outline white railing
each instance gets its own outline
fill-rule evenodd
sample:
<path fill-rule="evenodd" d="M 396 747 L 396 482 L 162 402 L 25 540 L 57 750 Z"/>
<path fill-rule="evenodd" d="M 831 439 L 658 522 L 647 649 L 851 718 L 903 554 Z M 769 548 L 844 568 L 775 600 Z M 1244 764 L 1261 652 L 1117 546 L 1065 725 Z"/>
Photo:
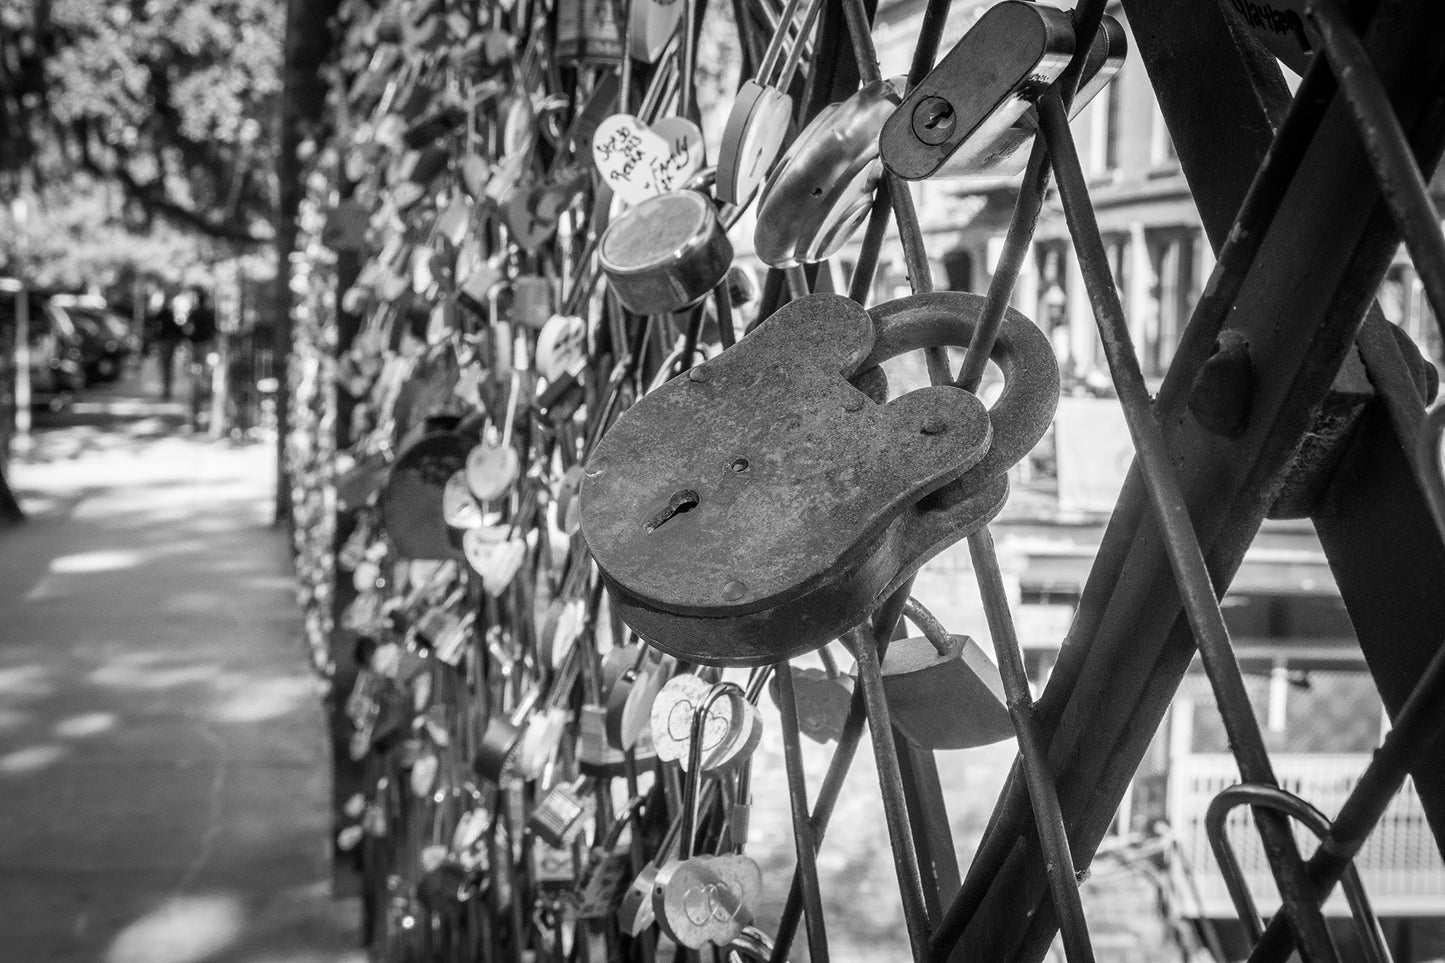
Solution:
<path fill-rule="evenodd" d="M 1445 915 L 1445 867 L 1412 783 L 1408 778 L 1355 861 L 1377 916 Z M 1205 814 L 1210 802 L 1220 791 L 1240 781 L 1234 758 L 1227 754 L 1185 754 L 1172 759 L 1168 780 L 1168 814 L 1179 844 L 1172 869 L 1177 892 L 1189 916 L 1234 918 L 1234 911 L 1205 831 Z M 1272 759 L 1280 786 L 1310 802 L 1331 819 L 1335 816 L 1370 758 L 1365 754 L 1278 754 Z M 1280 900 L 1247 806 L 1232 811 L 1226 827 L 1260 911 L 1267 916 L 1279 908 Z M 1328 915 L 1348 916 L 1348 909 L 1338 888 L 1324 907 Z M 1314 835 L 1296 825 L 1296 835 L 1307 858 L 1317 843 Z"/>

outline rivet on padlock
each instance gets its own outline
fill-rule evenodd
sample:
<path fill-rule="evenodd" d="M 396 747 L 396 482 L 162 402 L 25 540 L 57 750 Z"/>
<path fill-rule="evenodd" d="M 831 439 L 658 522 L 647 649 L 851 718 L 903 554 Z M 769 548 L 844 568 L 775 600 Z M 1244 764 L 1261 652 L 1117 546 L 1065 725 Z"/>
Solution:
<path fill-rule="evenodd" d="M 966 345 L 985 305 L 983 296 L 942 291 L 891 302 L 867 311 L 837 295 L 811 295 L 789 303 L 727 351 L 643 397 L 614 423 L 588 460 L 581 492 L 583 535 L 623 621 L 654 645 L 691 662 L 736 666 L 767 665 L 820 647 L 866 617 L 885 596 L 937 552 L 985 524 L 1001 509 L 1007 494 L 1007 468 L 1024 456 L 1046 430 L 1058 401 L 1058 370 L 1046 338 L 1028 318 L 1009 310 L 992 356 L 1005 375 L 1005 387 L 990 412 L 973 395 L 950 387 L 924 388 L 879 406 L 846 378 L 862 384 L 883 360 L 929 345 Z M 700 418 L 709 428 L 701 437 L 693 429 Z M 759 381 L 759 364 L 774 374 Z"/>
<path fill-rule="evenodd" d="M 751 920 L 762 889 L 761 869 L 752 859 L 740 853 L 695 856 L 699 785 L 706 767 L 704 743 L 712 709 L 722 700 L 740 699 L 741 691 L 726 682 L 712 687 L 696 710 L 690 740 L 688 778 L 686 782 L 679 858 L 666 861 L 658 869 L 653 890 L 653 911 L 660 928 L 677 943 L 697 950 L 708 944 L 725 945 L 738 937 Z"/>
<path fill-rule="evenodd" d="M 922 637 L 891 641 L 881 667 L 884 687 L 895 728 L 917 747 L 936 750 L 969 748 L 1001 742 L 1015 735 L 999 670 L 971 637 L 951 634 L 916 600 L 909 598 L 903 614 L 926 634 Z"/>
<path fill-rule="evenodd" d="M 697 303 L 720 283 L 732 261 L 733 249 L 710 201 L 695 190 L 677 190 L 651 197 L 621 214 L 609 224 L 599 247 L 600 262 L 618 297 L 626 307 L 643 315 L 678 311 Z"/>

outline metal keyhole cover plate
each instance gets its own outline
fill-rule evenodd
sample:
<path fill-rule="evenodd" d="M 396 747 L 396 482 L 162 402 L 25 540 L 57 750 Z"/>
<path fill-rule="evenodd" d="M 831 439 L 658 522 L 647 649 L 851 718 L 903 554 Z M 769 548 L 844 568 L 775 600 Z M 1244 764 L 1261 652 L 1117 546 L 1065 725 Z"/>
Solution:
<path fill-rule="evenodd" d="M 607 581 L 627 599 L 669 612 L 706 618 L 755 613 L 846 582 L 876 555 L 902 509 L 967 471 L 987 453 L 993 433 L 987 411 L 974 395 L 951 387 L 925 388 L 880 406 L 848 382 L 874 349 L 874 325 L 865 309 L 838 295 L 814 295 L 789 304 L 730 350 L 641 399 L 609 431 L 586 466 L 581 492 L 583 534 Z M 681 637 L 652 640 L 680 658 L 713 664 L 760 664 L 817 647 L 810 639 L 791 651 L 717 651 Z M 697 493 L 692 508 L 648 529 L 680 492 Z M 878 572 L 864 582 L 887 581 L 892 573 Z"/>

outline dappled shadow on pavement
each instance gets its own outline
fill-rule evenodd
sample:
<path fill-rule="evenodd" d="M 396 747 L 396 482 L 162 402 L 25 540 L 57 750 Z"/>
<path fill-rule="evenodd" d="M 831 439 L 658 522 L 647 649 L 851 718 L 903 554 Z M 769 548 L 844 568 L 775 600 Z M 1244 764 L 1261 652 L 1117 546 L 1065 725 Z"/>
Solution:
<path fill-rule="evenodd" d="M 283 533 L 270 526 L 274 455 L 270 445 L 235 446 L 188 433 L 180 405 L 160 406 L 121 386 L 38 421 L 33 452 L 11 464 L 11 480 L 30 520 L 0 534 L 0 823 L 0 911 L 6 921 L 5 959 L 121 963 L 243 963 L 359 960 L 356 904 L 329 898 L 329 764 L 317 688 L 306 667 Z"/>

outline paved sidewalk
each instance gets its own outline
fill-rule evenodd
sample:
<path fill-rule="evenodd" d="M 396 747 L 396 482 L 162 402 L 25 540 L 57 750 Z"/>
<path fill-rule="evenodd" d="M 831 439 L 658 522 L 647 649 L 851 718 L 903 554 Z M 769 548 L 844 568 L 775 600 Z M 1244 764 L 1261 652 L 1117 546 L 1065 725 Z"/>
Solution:
<path fill-rule="evenodd" d="M 42 417 L 33 453 L 12 466 L 12 482 L 30 519 L 0 536 L 0 960 L 124 963 L 281 963 L 360 961 L 356 902 L 329 898 L 329 765 L 318 698 L 302 649 L 284 534 L 269 526 L 274 459 L 271 445 L 234 446 L 184 432 L 182 404 L 158 405 L 123 387 L 86 395 L 68 412 Z"/>

